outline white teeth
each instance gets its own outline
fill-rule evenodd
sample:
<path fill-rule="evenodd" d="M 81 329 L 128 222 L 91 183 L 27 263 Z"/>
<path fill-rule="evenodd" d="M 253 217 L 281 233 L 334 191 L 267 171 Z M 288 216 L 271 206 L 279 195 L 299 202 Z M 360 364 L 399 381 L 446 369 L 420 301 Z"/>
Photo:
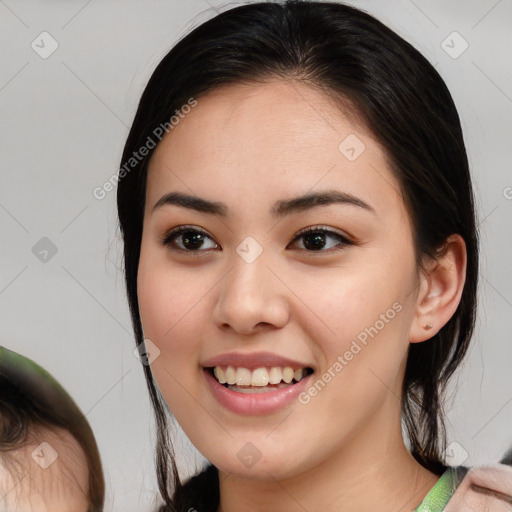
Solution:
<path fill-rule="evenodd" d="M 222 384 L 251 387 L 264 387 L 268 385 L 278 385 L 282 382 L 289 384 L 294 380 L 298 382 L 306 375 L 306 369 L 294 369 L 290 367 L 273 367 L 269 368 L 263 367 L 257 368 L 251 371 L 249 368 L 228 366 L 224 369 L 223 367 L 217 366 L 213 370 L 216 379 Z"/>
<path fill-rule="evenodd" d="M 236 381 L 236 371 L 233 366 L 228 366 L 225 372 L 225 376 L 227 384 L 232 385 L 234 385 Z"/>
<path fill-rule="evenodd" d="M 258 368 L 254 370 L 253 369 L 251 380 L 251 386 L 265 386 L 268 384 L 269 380 L 269 375 L 267 370 L 263 367 L 264 368 Z"/>
<path fill-rule="evenodd" d="M 293 380 L 294 376 L 294 371 L 293 369 L 289 367 L 285 367 L 283 370 L 283 378 L 284 382 L 289 383 Z"/>
<path fill-rule="evenodd" d="M 278 384 L 281 382 L 282 378 L 282 369 L 279 367 L 272 367 L 269 374 L 269 383 L 272 384 Z"/>
<path fill-rule="evenodd" d="M 236 385 L 241 386 L 247 386 L 251 385 L 251 372 L 249 369 L 245 368 L 237 368 L 236 373 Z"/>
<path fill-rule="evenodd" d="M 227 381 L 225 374 L 221 367 L 215 367 L 214 370 L 214 374 L 218 381 L 222 384 L 226 383 Z"/>

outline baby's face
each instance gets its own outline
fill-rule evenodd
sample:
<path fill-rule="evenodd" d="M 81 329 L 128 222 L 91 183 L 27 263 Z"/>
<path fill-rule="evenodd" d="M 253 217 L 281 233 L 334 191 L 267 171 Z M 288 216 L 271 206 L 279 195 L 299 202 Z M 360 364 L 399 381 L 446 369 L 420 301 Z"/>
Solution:
<path fill-rule="evenodd" d="M 84 452 L 76 440 L 69 432 L 59 429 L 51 431 L 46 430 L 36 433 L 31 433 L 31 438 L 24 446 L 6 454 L 1 454 L 4 460 L 0 459 L 0 512 L 86 512 L 88 508 L 88 468 Z"/>

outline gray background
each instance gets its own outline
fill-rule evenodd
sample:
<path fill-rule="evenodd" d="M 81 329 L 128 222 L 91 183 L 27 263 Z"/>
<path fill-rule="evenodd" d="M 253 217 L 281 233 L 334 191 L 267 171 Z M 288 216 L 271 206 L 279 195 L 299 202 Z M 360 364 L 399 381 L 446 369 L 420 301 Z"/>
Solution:
<path fill-rule="evenodd" d="M 2 179 L 0 190 L 1 261 L 0 268 L 0 343 L 22 353 L 45 367 L 67 388 L 89 419 L 98 441 L 106 475 L 107 497 L 105 510 L 150 511 L 156 489 L 153 461 L 153 427 L 143 373 L 133 353 L 134 345 L 121 271 L 121 245 L 117 232 L 114 190 L 103 200 L 94 199 L 92 191 L 117 172 L 124 143 L 139 97 L 153 69 L 178 38 L 217 12 L 239 2 L 138 0 L 38 1 L 0 0 L 1 77 L 0 84 Z M 383 0 L 351 2 L 377 16 L 418 48 L 436 66 L 452 92 L 462 120 L 477 196 L 482 252 L 480 307 L 477 330 L 469 358 L 458 376 L 458 391 L 448 406 L 452 463 L 459 463 L 467 451 L 466 465 L 496 461 L 512 441 L 512 355 L 509 319 L 512 313 L 512 276 L 509 268 L 512 251 L 512 173 L 510 168 L 512 141 L 512 67 L 510 63 L 512 4 L 510 0 L 455 1 Z M 196 457 L 183 435 L 176 441 L 184 476 L 202 459 Z M 58 251 L 41 262 L 32 250 L 46 236 Z M 55 53 L 44 59 L 31 47 L 33 41 L 48 50 L 52 41 L 41 33 L 46 30 L 59 45 Z M 457 31 L 470 46 L 460 56 L 465 42 L 452 32 Z"/>

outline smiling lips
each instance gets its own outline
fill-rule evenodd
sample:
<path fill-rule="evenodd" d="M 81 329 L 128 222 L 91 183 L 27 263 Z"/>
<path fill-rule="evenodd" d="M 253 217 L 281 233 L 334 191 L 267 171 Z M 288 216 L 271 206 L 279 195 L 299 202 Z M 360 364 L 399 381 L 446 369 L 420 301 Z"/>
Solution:
<path fill-rule="evenodd" d="M 314 371 L 306 364 L 296 361 L 268 352 L 262 352 L 247 354 L 235 352 L 217 356 L 204 362 L 203 366 L 210 370 L 220 384 L 234 387 L 233 391 L 238 391 L 237 387 L 259 387 L 276 386 L 282 384 L 289 385 L 294 379 L 297 383 L 305 376 Z"/>
<path fill-rule="evenodd" d="M 250 415 L 265 414 L 273 412 L 292 402 L 305 386 L 304 382 L 315 370 L 306 364 L 267 352 L 250 354 L 234 353 L 221 355 L 208 360 L 203 363 L 203 372 L 210 390 L 219 403 L 228 409 L 239 414 Z"/>

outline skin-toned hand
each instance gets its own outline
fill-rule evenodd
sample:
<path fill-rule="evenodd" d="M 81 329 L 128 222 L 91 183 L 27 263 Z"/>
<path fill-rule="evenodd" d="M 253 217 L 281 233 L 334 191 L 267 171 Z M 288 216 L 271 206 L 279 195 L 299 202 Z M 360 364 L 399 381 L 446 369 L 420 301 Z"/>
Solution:
<path fill-rule="evenodd" d="M 512 467 L 504 464 L 494 464 L 496 465 L 475 467 L 470 469 L 445 507 L 445 512 L 466 512 L 470 511 L 481 512 L 512 512 Z"/>

